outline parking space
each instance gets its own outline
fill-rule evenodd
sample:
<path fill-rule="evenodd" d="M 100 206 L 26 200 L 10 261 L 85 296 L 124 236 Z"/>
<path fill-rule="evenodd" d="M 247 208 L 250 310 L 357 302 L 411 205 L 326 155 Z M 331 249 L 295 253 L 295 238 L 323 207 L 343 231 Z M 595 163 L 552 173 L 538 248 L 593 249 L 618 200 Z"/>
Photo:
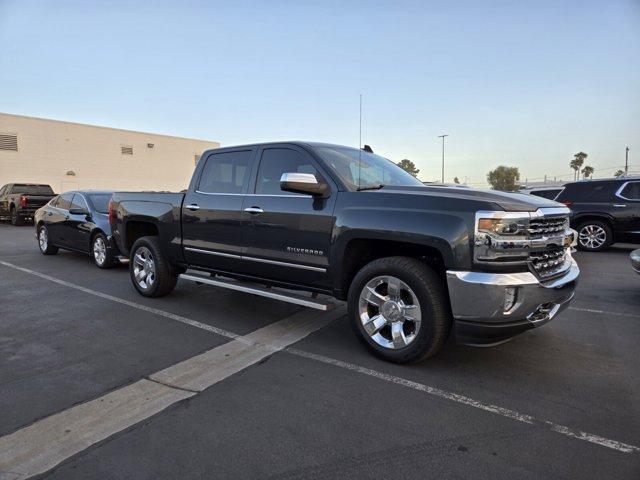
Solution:
<path fill-rule="evenodd" d="M 406 478 L 410 477 L 481 478 L 637 478 L 640 473 L 640 355 L 640 277 L 632 272 L 628 259 L 630 249 L 623 246 L 601 253 L 576 255 L 583 273 L 572 307 L 547 325 L 500 346 L 482 349 L 450 344 L 437 357 L 422 365 L 398 366 L 374 359 L 357 341 L 344 317 L 329 322 L 300 341 L 293 337 L 282 344 L 290 349 L 270 355 L 254 355 L 244 368 L 230 369 L 223 359 L 201 364 L 222 375 L 206 389 L 190 391 L 188 397 L 91 444 L 44 474 L 51 478 Z M 47 417 L 96 399 L 205 352 L 216 352 L 230 341 L 229 334 L 247 335 L 305 313 L 302 308 L 236 292 L 181 282 L 171 296 L 148 300 L 133 292 L 125 266 L 101 272 L 83 255 L 62 252 L 49 258 L 39 254 L 31 227 L 0 226 L 0 284 L 0 437 L 5 437 Z M 21 473 L 1 467 L 8 457 L 0 452 L 0 478 L 21 478 Z"/>

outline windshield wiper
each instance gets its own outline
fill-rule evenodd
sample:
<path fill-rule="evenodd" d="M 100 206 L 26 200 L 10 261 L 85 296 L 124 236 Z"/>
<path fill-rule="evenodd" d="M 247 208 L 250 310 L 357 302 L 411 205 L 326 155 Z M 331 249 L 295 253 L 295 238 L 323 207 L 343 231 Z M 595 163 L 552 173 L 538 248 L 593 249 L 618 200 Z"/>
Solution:
<path fill-rule="evenodd" d="M 365 186 L 357 188 L 357 191 L 373 190 L 377 190 L 381 189 L 386 186 L 383 184 L 375 184 L 377 185 L 373 185 Z"/>

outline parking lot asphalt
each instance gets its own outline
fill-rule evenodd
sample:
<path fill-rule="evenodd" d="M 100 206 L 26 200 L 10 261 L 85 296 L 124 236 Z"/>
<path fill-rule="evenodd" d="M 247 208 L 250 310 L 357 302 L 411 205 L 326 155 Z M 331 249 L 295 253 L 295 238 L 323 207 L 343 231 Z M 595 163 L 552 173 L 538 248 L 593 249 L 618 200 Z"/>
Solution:
<path fill-rule="evenodd" d="M 60 458 L 57 466 L 45 471 L 25 470 L 46 478 L 186 478 L 640 478 L 640 277 L 631 270 L 628 258 L 630 246 L 619 246 L 602 253 L 576 253 L 582 274 L 572 307 L 550 323 L 494 348 L 475 348 L 449 343 L 441 354 L 421 365 L 398 366 L 373 358 L 359 343 L 342 316 L 285 343 L 285 350 L 257 357 L 231 370 L 194 391 L 173 385 L 189 396 Z M 170 296 L 147 300 L 134 292 L 125 266 L 103 271 L 96 268 L 88 257 L 66 251 L 50 257 L 39 255 L 32 227 L 13 227 L 3 222 L 0 226 L 0 377 L 0 478 L 23 478 L 21 471 L 3 466 L 2 443 L 31 428 L 36 432 L 47 422 L 142 380 L 154 378 L 155 373 L 228 346 L 233 333 L 247 338 L 287 319 L 304 318 L 305 308 L 222 289 L 182 282 Z M 215 370 L 229 353 L 209 365 L 198 359 L 198 365 Z"/>

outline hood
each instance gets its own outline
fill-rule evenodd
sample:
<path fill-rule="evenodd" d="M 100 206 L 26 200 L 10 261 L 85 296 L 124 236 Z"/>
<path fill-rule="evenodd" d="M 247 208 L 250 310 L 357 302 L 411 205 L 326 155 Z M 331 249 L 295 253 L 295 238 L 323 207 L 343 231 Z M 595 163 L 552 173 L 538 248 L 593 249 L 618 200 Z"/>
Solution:
<path fill-rule="evenodd" d="M 544 207 L 552 207 L 565 206 L 554 201 L 532 195 L 517 193 L 508 193 L 506 192 L 449 187 L 419 186 L 387 186 L 375 192 L 401 193 L 465 199 L 493 203 L 500 209 L 507 211 L 521 211 L 532 212 Z"/>

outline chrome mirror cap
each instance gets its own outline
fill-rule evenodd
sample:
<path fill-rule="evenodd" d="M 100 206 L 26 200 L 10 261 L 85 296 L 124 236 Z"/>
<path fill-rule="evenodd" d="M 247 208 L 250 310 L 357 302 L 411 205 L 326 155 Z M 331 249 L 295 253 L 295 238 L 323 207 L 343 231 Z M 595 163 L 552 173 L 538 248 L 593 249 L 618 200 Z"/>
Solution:
<path fill-rule="evenodd" d="M 314 174 L 304 173 L 292 172 L 290 173 L 283 173 L 280 180 L 280 184 L 281 190 L 296 193 L 307 194 L 317 196 L 323 196 L 327 194 L 329 190 L 327 183 L 320 183 Z"/>

